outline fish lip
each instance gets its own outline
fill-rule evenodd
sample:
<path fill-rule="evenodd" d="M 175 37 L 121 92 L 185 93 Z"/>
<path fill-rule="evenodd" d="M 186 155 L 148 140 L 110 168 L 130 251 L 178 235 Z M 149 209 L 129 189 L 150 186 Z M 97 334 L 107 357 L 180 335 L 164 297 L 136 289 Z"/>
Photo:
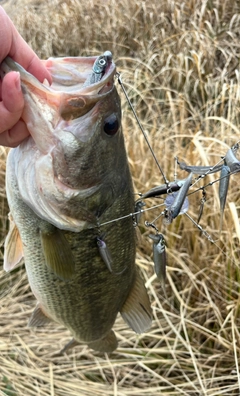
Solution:
<path fill-rule="evenodd" d="M 101 79 L 97 82 L 85 87 L 83 86 L 84 82 L 80 83 L 76 83 L 76 89 L 74 89 L 74 85 L 70 86 L 71 87 L 62 85 L 61 88 L 56 90 L 54 86 L 54 77 L 52 74 L 53 80 L 52 86 L 47 86 L 43 84 L 36 79 L 33 75 L 28 72 L 19 64 L 13 60 L 9 57 L 6 57 L 0 65 L 0 78 L 2 79 L 4 75 L 11 71 L 17 71 L 20 73 L 21 81 L 24 83 L 30 84 L 46 92 L 55 93 L 56 91 L 60 94 L 69 95 L 96 96 L 100 99 L 103 95 L 105 96 L 113 90 L 114 86 L 114 77 L 116 73 L 116 67 L 115 63 L 111 60 L 108 64 L 104 73 Z M 91 57 L 91 63 L 92 63 L 89 67 L 88 73 L 91 73 L 93 65 L 98 56 L 94 56 L 96 57 Z M 51 64 L 51 58 L 45 62 L 46 65 Z M 71 60 L 71 58 L 61 58 L 63 59 L 67 59 Z M 51 69 L 49 69 L 49 70 L 51 74 Z"/>

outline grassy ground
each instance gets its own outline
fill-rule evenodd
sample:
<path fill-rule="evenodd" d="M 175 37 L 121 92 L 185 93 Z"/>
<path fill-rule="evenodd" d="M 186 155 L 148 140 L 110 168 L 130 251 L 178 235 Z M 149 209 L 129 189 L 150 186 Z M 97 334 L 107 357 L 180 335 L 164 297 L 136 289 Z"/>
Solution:
<path fill-rule="evenodd" d="M 151 253 L 152 247 L 143 220 L 151 221 L 160 213 L 160 209 L 148 211 L 140 225 L 137 264 L 141 267 L 151 299 L 154 315 L 153 326 L 148 333 L 137 336 L 118 318 L 115 326 L 120 348 L 110 356 L 98 354 L 84 346 L 78 347 L 61 357 L 54 356 L 71 337 L 68 332 L 54 324 L 37 331 L 27 329 L 27 321 L 35 305 L 26 277 L 24 268 L 13 274 L 0 273 L 0 395 L 50 396 L 103 396 L 186 395 L 227 396 L 240 394 L 239 360 L 240 356 L 240 283 L 239 250 L 240 233 L 238 216 L 240 205 L 238 188 L 240 175 L 236 174 L 231 179 L 221 237 L 219 237 L 219 221 L 218 182 L 206 188 L 207 200 L 200 225 L 217 242 L 211 243 L 186 216 L 180 216 L 169 226 L 162 225 L 161 218 L 156 224 L 166 237 L 168 248 L 168 269 L 165 295 L 154 275 Z M 239 60 L 240 50 L 239 43 L 240 2 L 231 0 L 206 1 L 198 0 L 173 1 L 91 0 L 87 2 L 74 0 L 44 2 L 31 0 L 5 1 L 4 6 L 23 36 L 41 57 L 69 55 L 95 55 L 111 49 L 128 92 L 161 165 L 168 179 L 174 180 L 174 157 L 196 165 L 215 164 L 240 137 L 239 124 Z M 124 132 L 136 191 L 141 192 L 164 183 L 124 97 L 122 98 Z M 4 196 L 4 174 L 6 150 L 1 147 L 0 154 L 1 240 L 6 233 L 7 206 Z M 189 214 L 197 221 L 202 191 L 191 194 Z M 194 188 L 215 180 L 216 175 L 208 177 Z M 148 201 L 148 207 L 161 203 L 160 198 Z M 187 175 L 178 169 L 177 174 L 180 179 Z"/>

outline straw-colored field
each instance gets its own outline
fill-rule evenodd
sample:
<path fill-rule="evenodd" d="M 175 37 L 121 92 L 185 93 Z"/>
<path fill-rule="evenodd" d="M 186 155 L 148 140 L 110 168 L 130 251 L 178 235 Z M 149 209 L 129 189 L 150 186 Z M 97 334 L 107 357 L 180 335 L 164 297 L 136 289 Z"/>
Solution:
<path fill-rule="evenodd" d="M 239 190 L 240 174 L 231 177 L 221 236 L 219 238 L 220 216 L 218 197 L 218 182 L 206 188 L 207 198 L 200 224 L 216 243 L 211 243 L 186 216 L 180 216 L 169 226 L 163 226 L 161 218 L 156 224 L 167 239 L 168 266 L 165 296 L 154 274 L 151 256 L 152 246 L 143 220 L 151 221 L 161 212 L 159 208 L 148 212 L 141 220 L 137 263 L 141 268 L 151 298 L 154 315 L 153 326 L 148 333 L 138 336 L 118 317 L 114 328 L 119 341 L 119 349 L 109 356 L 93 352 L 85 346 L 77 347 L 60 357 L 54 356 L 70 339 L 70 333 L 56 324 L 37 330 L 27 328 L 27 321 L 35 305 L 35 300 L 28 285 L 24 268 L 9 275 L 0 270 L 0 396 L 126 396 L 173 395 L 240 396 L 239 362 L 240 358 L 240 279 L 239 256 L 240 231 L 238 216 L 240 208 Z M 240 40 L 240 2 L 232 0 L 161 0 L 144 1 L 132 0 L 54 0 L 50 1 L 32 0 L 17 0 L 4 3 L 5 8 L 21 33 L 40 57 L 94 55 L 111 50 L 127 90 L 159 161 L 168 179 L 174 180 L 174 156 L 191 164 L 204 165 L 217 163 L 230 147 L 240 139 L 239 116 L 240 76 L 239 72 Z M 164 182 L 150 154 L 142 135 L 121 91 L 122 99 L 123 125 L 136 192 L 142 192 Z M 1 147 L 0 189 L 1 199 L 1 241 L 6 234 L 8 213 L 4 192 L 4 174 L 6 151 Z M 200 190 L 190 196 L 190 216 L 197 221 L 202 194 Z M 219 173 L 207 177 L 195 186 L 191 191 L 216 179 Z M 153 199 L 146 203 L 148 207 L 161 203 L 162 199 Z M 185 178 L 187 173 L 177 169 L 178 178 Z"/>

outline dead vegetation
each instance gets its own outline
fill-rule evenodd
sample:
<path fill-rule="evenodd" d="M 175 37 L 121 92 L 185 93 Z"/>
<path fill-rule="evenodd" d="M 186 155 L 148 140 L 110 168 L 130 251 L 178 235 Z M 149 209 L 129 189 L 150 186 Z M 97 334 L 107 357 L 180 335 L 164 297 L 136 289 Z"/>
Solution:
<path fill-rule="evenodd" d="M 207 199 L 200 224 L 217 243 L 213 244 L 184 216 L 180 216 L 168 227 L 157 224 L 166 237 L 168 248 L 168 265 L 166 297 L 154 275 L 151 257 L 151 245 L 144 223 L 144 219 L 153 220 L 160 210 L 149 211 L 141 222 L 137 262 L 142 270 L 151 297 L 154 314 L 154 324 L 147 334 L 137 336 L 118 318 L 115 326 L 120 348 L 110 356 L 97 354 L 83 345 L 60 357 L 54 356 L 69 339 L 69 332 L 54 324 L 35 332 L 27 328 L 27 321 L 36 303 L 27 283 L 24 268 L 10 275 L 1 271 L 0 340 L 0 395 L 79 396 L 118 396 L 171 395 L 238 396 L 240 392 L 239 362 L 240 356 L 240 300 L 239 243 L 240 239 L 239 218 L 239 175 L 235 174 L 231 179 L 221 238 L 219 238 L 219 223 L 218 182 L 206 188 Z M 91 0 L 87 2 L 75 0 L 53 0 L 48 2 L 29 0 L 4 2 L 5 8 L 24 37 L 41 57 L 71 55 L 71 56 L 100 54 L 107 49 L 111 50 L 128 92 L 161 165 L 168 179 L 174 179 L 174 155 L 190 164 L 216 164 L 230 147 L 239 140 L 239 57 L 240 53 L 239 36 L 240 7 L 238 2 L 231 0 L 207 1 L 195 0 L 175 1 Z M 164 183 L 124 97 L 122 97 L 123 125 L 136 191 L 141 192 Z M 3 186 L 6 151 L 1 148 L 1 183 L 1 239 L 6 234 L 7 212 Z M 197 221 L 201 191 L 191 196 L 189 214 Z M 216 180 L 217 175 L 206 177 L 206 183 Z M 148 203 L 149 207 L 162 202 L 155 199 Z M 177 169 L 178 178 L 185 178 L 185 173 Z"/>

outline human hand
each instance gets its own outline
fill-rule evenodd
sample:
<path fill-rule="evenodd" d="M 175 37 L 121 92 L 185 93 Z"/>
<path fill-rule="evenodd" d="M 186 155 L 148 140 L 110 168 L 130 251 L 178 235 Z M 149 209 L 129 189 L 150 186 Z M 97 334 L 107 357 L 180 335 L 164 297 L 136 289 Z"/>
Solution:
<path fill-rule="evenodd" d="M 2 81 L 0 79 L 0 145 L 15 147 L 23 141 L 29 134 L 27 127 L 21 117 L 24 105 L 24 101 L 21 89 L 20 80 L 20 73 L 13 71 L 6 75 Z M 9 56 L 18 63 L 22 65 L 28 72 L 32 74 L 42 82 L 46 78 L 51 84 L 51 75 L 37 56 L 20 35 L 2 7 L 0 5 L 0 64 L 6 56 Z"/>

